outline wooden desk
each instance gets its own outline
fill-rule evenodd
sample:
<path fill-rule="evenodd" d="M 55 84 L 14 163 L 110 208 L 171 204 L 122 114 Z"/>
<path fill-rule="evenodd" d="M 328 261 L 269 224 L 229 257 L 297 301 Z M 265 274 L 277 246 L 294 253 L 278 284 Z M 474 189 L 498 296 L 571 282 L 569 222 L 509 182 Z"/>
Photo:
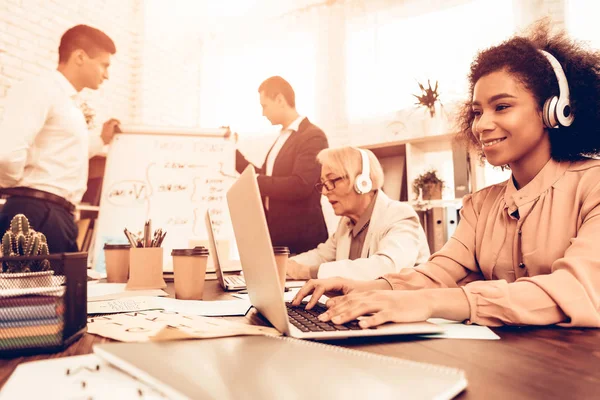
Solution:
<path fill-rule="evenodd" d="M 502 339 L 498 341 L 433 339 L 425 340 L 406 337 L 357 339 L 334 341 L 328 343 L 389 356 L 465 369 L 469 383 L 467 390 L 458 399 L 591 399 L 600 397 L 600 329 L 520 328 L 500 328 L 494 330 Z M 87 334 L 62 353 L 0 360 L 0 387 L 2 387 L 18 363 L 39 359 L 52 358 L 92 353 L 92 344 L 112 341 L 95 335 Z M 206 300 L 227 299 L 231 296 L 222 292 L 216 281 L 206 281 L 205 296 Z M 245 317 L 234 317 L 229 319 L 264 324 L 264 320 L 253 311 Z M 172 284 L 167 290 L 172 294 Z"/>

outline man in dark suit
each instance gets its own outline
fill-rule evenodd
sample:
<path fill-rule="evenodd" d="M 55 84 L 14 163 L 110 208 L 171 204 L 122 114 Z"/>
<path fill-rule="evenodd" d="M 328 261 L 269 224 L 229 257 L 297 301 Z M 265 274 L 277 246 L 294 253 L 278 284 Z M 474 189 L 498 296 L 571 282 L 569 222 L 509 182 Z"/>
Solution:
<path fill-rule="evenodd" d="M 277 246 L 288 246 L 292 254 L 298 254 L 312 249 L 327 239 L 328 234 L 320 203 L 320 194 L 314 190 L 314 185 L 320 180 L 320 167 L 315 156 L 323 149 L 328 148 L 328 142 L 324 132 L 296 111 L 294 90 L 288 82 L 279 76 L 274 76 L 264 81 L 258 89 L 263 115 L 274 125 L 281 125 L 282 129 L 279 136 L 271 148 L 261 168 L 254 167 L 258 173 L 258 183 L 263 200 L 272 242 Z M 250 163 L 240 152 L 236 150 L 236 170 L 241 173 Z"/>

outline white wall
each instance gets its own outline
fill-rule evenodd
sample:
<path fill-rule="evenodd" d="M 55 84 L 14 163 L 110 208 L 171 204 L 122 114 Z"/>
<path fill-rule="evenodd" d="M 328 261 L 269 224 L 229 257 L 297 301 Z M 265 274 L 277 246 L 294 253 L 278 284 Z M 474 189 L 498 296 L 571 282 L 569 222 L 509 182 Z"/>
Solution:
<path fill-rule="evenodd" d="M 117 51 L 111 70 L 111 79 L 98 91 L 85 94 L 100 118 L 116 116 L 126 123 L 151 125 L 199 126 L 201 84 L 199 77 L 202 68 L 200 32 L 219 25 L 219 18 L 233 15 L 240 19 L 241 8 L 233 6 L 231 1 L 226 1 L 216 7 L 209 2 L 178 0 L 168 2 L 159 0 L 0 0 L 0 120 L 3 112 L 3 100 L 13 83 L 56 66 L 58 43 L 63 32 L 71 26 L 82 23 L 91 25 L 103 30 L 116 41 Z M 325 129 L 333 146 L 370 141 L 359 137 L 370 131 L 366 129 L 349 129 L 345 115 L 345 75 L 343 68 L 345 35 L 340 14 L 333 6 L 327 13 L 320 13 L 319 57 L 326 56 L 315 77 L 315 114 L 313 119 Z M 565 23 L 565 0 L 513 0 L 518 26 L 525 26 L 541 16 L 548 15 L 561 27 Z M 310 0 L 280 0 L 275 7 L 265 2 L 256 2 L 246 8 L 256 19 L 258 14 L 270 9 L 269 17 L 299 9 L 304 13 L 313 5 L 321 2 Z M 437 3 L 448 4 L 447 0 L 407 2 L 413 12 L 419 8 L 430 9 Z M 373 0 L 368 5 L 390 6 L 397 3 L 390 0 Z M 188 12 L 190 18 L 183 18 L 188 7 L 201 3 L 203 7 L 194 9 L 196 14 Z M 211 24 L 206 23 L 210 12 L 218 13 Z M 454 4 L 466 0 L 452 0 Z M 490 0 L 491 11 L 495 0 Z"/>

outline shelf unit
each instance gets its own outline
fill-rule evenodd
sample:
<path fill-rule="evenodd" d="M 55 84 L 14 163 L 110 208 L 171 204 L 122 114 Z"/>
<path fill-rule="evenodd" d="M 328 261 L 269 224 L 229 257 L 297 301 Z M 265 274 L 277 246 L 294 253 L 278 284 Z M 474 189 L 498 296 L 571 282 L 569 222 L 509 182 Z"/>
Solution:
<path fill-rule="evenodd" d="M 475 180 L 477 166 L 471 161 L 478 159 L 469 154 L 465 147 L 455 142 L 453 133 L 434 135 L 362 146 L 375 154 L 382 165 L 385 177 L 384 190 L 390 198 L 407 202 L 415 208 L 426 235 L 430 250 L 433 253 L 439 250 L 453 234 L 459 219 L 458 211 L 462 204 L 462 197 L 473 189 L 477 187 Z M 444 182 L 441 200 L 426 201 L 420 203 L 416 201 L 416 196 L 412 190 L 412 183 L 421 173 L 432 168 L 436 169 L 440 177 Z"/>
<path fill-rule="evenodd" d="M 382 165 L 385 176 L 384 190 L 391 198 L 403 201 L 410 201 L 416 199 L 412 189 L 412 183 L 419 174 L 431 168 L 436 169 L 445 183 L 442 195 L 443 200 L 456 200 L 471 192 L 471 187 L 478 187 L 473 180 L 474 176 L 474 170 L 478 167 L 471 161 L 477 158 L 470 157 L 465 149 L 454 143 L 454 134 L 443 134 L 361 146 L 363 148 L 371 150 L 377 157 Z"/>

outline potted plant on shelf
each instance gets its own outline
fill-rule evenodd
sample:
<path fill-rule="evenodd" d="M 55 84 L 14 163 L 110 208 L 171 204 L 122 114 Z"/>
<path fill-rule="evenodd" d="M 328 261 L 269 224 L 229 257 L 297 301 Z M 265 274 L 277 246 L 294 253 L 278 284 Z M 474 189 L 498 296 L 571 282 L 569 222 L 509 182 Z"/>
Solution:
<path fill-rule="evenodd" d="M 432 200 L 441 199 L 442 190 L 444 183 L 442 179 L 438 177 L 436 170 L 432 168 L 426 171 L 420 175 L 414 180 L 412 185 L 413 191 L 418 199 L 421 194 L 422 196 L 422 200 Z"/>
<path fill-rule="evenodd" d="M 427 81 L 427 88 L 422 83 L 417 82 L 421 91 L 420 95 L 412 94 L 418 100 L 415 104 L 418 106 L 426 107 L 429 111 L 431 118 L 435 116 L 436 107 L 436 103 L 438 103 L 442 106 L 440 99 L 439 101 L 438 84 L 437 80 L 435 83 L 435 87 L 432 88 L 429 78 Z"/>

